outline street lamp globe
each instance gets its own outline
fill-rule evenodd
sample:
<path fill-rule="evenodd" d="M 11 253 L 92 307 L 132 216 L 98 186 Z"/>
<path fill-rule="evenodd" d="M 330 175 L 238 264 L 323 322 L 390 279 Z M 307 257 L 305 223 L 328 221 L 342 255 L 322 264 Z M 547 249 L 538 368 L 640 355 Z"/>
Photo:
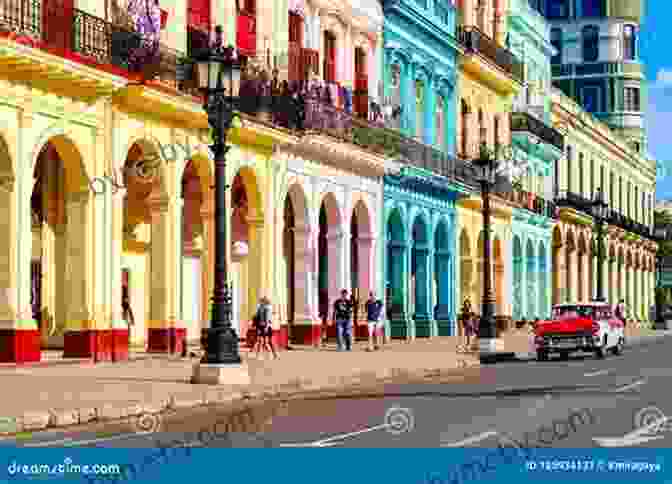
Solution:
<path fill-rule="evenodd" d="M 223 92 L 230 97 L 234 96 L 240 83 L 241 67 L 234 48 L 230 46 L 225 48 L 219 47 L 214 47 L 213 49 L 202 51 L 196 60 L 198 76 L 198 88 L 207 93 Z M 217 25 L 215 46 L 221 46 L 222 27 Z"/>

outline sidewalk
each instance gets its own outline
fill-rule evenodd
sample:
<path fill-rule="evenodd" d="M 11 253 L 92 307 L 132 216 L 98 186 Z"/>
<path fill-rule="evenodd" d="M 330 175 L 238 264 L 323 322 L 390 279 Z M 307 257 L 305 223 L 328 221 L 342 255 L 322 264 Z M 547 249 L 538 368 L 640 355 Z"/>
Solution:
<path fill-rule="evenodd" d="M 365 344 L 356 344 L 353 351 L 348 353 L 336 352 L 334 346 L 321 349 L 296 347 L 291 351 L 281 352 L 279 360 L 257 359 L 247 351 L 242 354 L 243 362 L 248 365 L 252 384 L 246 387 L 197 385 L 189 383 L 196 358 L 181 358 L 134 353 L 130 361 L 118 363 L 101 363 L 81 362 L 36 366 L 0 367 L 0 380 L 5 391 L 0 404 L 0 415 L 3 420 L 0 433 L 12 433 L 79 424 L 100 420 L 114 420 L 144 413 L 156 413 L 169 408 L 183 408 L 212 403 L 225 404 L 248 398 L 271 398 L 284 395 L 298 397 L 304 393 L 326 390 L 338 390 L 347 394 L 347 387 L 393 381 L 408 381 L 433 376 L 463 374 L 464 368 L 479 367 L 477 356 L 456 353 L 457 341 L 453 336 L 408 342 L 394 341 L 377 352 L 365 352 Z M 52 354 L 47 359 L 57 364 L 58 358 Z"/>

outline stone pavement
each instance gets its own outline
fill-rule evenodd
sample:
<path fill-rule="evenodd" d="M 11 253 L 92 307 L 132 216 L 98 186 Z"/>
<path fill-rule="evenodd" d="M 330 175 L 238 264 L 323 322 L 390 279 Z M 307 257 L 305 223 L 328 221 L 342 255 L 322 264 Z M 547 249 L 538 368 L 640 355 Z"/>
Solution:
<path fill-rule="evenodd" d="M 365 345 L 357 344 L 351 353 L 336 352 L 333 346 L 321 349 L 296 347 L 293 351 L 282 352 L 279 359 L 257 358 L 247 352 L 241 354 L 249 369 L 252 384 L 243 387 L 198 385 L 189 383 L 196 358 L 181 358 L 134 353 L 128 362 L 95 364 L 82 361 L 66 364 L 53 355 L 47 355 L 46 360 L 52 363 L 32 366 L 0 366 L 0 381 L 5 392 L 0 402 L 0 433 L 7 434 L 80 424 L 96 421 L 121 419 L 144 413 L 157 413 L 167 409 L 191 407 L 210 403 L 229 404 L 245 399 L 270 398 L 281 396 L 300 398 L 302 394 L 325 390 L 347 393 L 347 386 L 363 386 L 391 381 L 410 381 L 430 376 L 459 375 L 465 372 L 464 368 L 477 367 L 479 363 L 476 355 L 458 354 L 456 337 L 443 337 L 409 342 L 393 342 L 376 352 L 364 352 Z"/>

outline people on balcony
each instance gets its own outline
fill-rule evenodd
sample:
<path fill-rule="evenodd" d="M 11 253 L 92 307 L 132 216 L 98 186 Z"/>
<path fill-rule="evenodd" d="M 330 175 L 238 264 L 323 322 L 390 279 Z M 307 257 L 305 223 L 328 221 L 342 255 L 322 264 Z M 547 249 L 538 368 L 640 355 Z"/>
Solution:
<path fill-rule="evenodd" d="M 139 71 L 148 66 L 158 62 L 159 44 L 161 21 L 161 12 L 159 6 L 158 0 L 128 0 L 127 11 L 133 21 L 134 29 L 141 37 L 141 41 L 140 46 L 131 52 L 129 64 L 132 70 Z"/>

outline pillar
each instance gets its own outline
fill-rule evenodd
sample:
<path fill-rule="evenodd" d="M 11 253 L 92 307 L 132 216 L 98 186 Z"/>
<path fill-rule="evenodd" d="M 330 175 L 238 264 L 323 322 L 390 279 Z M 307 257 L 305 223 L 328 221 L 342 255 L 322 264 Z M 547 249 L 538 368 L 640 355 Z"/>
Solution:
<path fill-rule="evenodd" d="M 121 303 L 122 299 L 122 265 L 123 243 L 124 201 L 126 194 L 126 189 L 112 190 L 112 184 L 107 180 L 108 189 L 106 193 L 108 210 L 106 210 L 106 220 L 110 220 L 107 231 L 109 243 L 109 266 L 110 270 L 109 283 L 110 304 L 109 313 L 111 317 L 110 326 L 112 346 L 112 360 L 117 361 L 127 360 L 129 355 L 129 345 L 131 341 L 131 336 L 128 324 L 123 318 Z"/>
<path fill-rule="evenodd" d="M 435 84 L 432 78 L 428 78 L 426 81 L 426 87 L 424 95 L 425 96 L 424 103 L 424 129 L 423 140 L 426 145 L 433 146 L 437 137 L 435 130 L 436 110 L 436 99 Z M 444 112 L 444 118 L 445 116 L 445 110 Z"/>
<path fill-rule="evenodd" d="M 390 314 L 391 334 L 391 338 L 407 338 L 409 335 L 409 330 L 407 322 L 407 297 L 406 286 L 407 280 L 408 254 L 409 250 L 405 243 L 397 241 L 389 241 L 388 273 L 388 280 L 391 286 L 391 310 Z"/>
<path fill-rule="evenodd" d="M 185 338 L 185 329 L 180 326 L 177 320 L 177 304 L 179 300 L 179 287 L 178 282 L 181 253 L 180 241 L 181 219 L 183 200 L 177 197 L 161 196 L 150 200 L 150 207 L 152 220 L 151 227 L 151 280 L 150 317 L 148 323 L 148 330 L 147 351 L 151 353 L 181 353 Z"/>
<path fill-rule="evenodd" d="M 451 278 L 452 264 L 450 251 L 446 250 L 437 250 L 435 257 L 435 265 L 434 272 L 437 277 L 438 291 L 437 289 L 438 297 L 436 303 L 436 310 L 434 316 L 436 320 L 438 336 L 451 336 L 451 318 L 452 314 L 451 299 L 451 293 L 454 289 L 451 282 L 457 279 Z"/>
<path fill-rule="evenodd" d="M 576 262 L 577 256 L 577 249 L 570 249 L 569 245 L 567 245 L 567 249 L 565 253 L 567 263 L 566 280 L 566 285 L 567 289 L 565 302 L 569 302 L 576 301 L 577 297 L 577 266 Z"/>
<path fill-rule="evenodd" d="M 431 325 L 432 317 L 430 313 L 430 300 L 431 288 L 430 283 L 429 260 L 431 252 L 429 244 L 417 244 L 414 248 L 414 256 L 416 259 L 416 274 L 415 297 L 415 311 L 413 318 L 415 322 L 416 334 L 417 337 L 427 337 L 431 336 Z"/>
<path fill-rule="evenodd" d="M 292 344 L 319 345 L 321 332 L 320 320 L 313 315 L 312 295 L 316 293 L 315 283 L 316 279 L 314 259 L 315 255 L 310 243 L 313 232 L 310 226 L 297 226 L 294 233 L 295 241 L 295 272 L 294 276 L 295 298 L 295 316 L 291 334 Z"/>
<path fill-rule="evenodd" d="M 206 194 L 204 198 L 200 213 L 201 218 L 203 225 L 203 235 L 205 250 L 203 250 L 201 255 L 202 293 L 202 313 L 201 317 L 203 322 L 210 321 L 211 317 L 212 303 L 212 298 L 214 286 L 215 250 L 215 230 L 214 207 L 214 201 L 213 197 Z M 208 327 L 207 323 L 202 325 L 202 329 Z"/>
<path fill-rule="evenodd" d="M 334 301 L 340 297 L 340 291 L 344 288 L 349 287 L 342 269 L 345 264 L 349 263 L 349 259 L 345 259 L 344 254 L 343 242 L 344 238 L 344 232 L 339 228 L 330 227 L 327 235 L 327 239 L 329 290 L 328 289 L 330 307 Z"/>

